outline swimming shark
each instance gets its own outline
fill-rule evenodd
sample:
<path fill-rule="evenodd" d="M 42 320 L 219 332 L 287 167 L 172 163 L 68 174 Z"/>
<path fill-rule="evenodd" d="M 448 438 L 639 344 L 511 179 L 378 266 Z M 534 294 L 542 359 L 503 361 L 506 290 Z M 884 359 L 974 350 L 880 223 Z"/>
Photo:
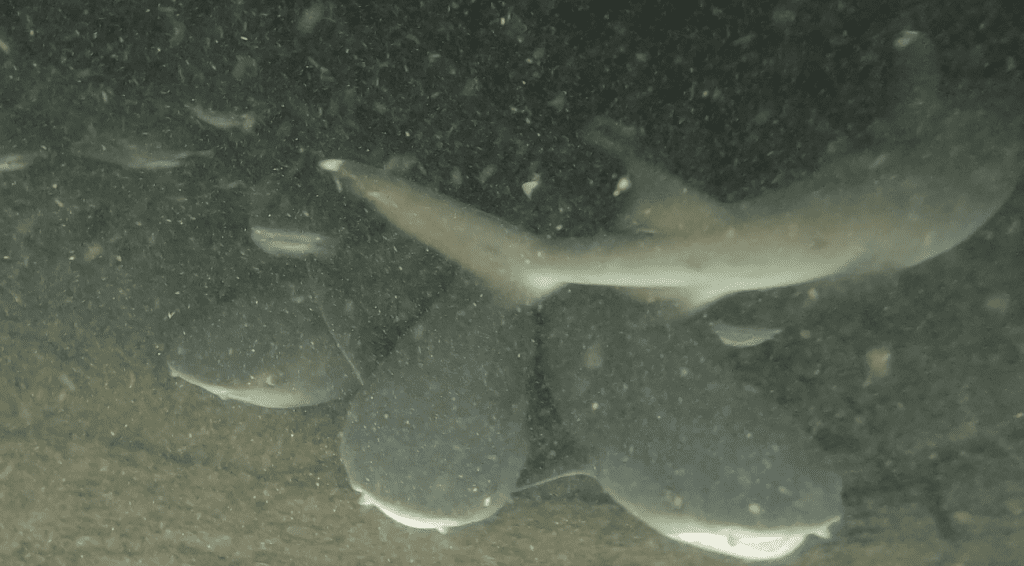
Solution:
<path fill-rule="evenodd" d="M 549 470 L 533 470 L 521 477 L 526 488 L 534 478 L 544 481 L 571 474 L 590 476 L 622 507 L 665 537 L 710 551 L 747 560 L 776 560 L 787 557 L 813 539 L 831 539 L 843 516 L 842 479 L 811 436 L 795 423 L 787 411 L 759 391 L 736 380 L 728 366 L 723 347 L 703 326 L 684 319 L 667 320 L 656 312 L 662 305 L 638 303 L 607 288 L 570 286 L 547 299 L 541 308 L 540 368 L 560 422 L 573 440 L 572 453 Z M 560 475 L 557 466 L 569 466 Z"/>
<path fill-rule="evenodd" d="M 739 292 L 783 287 L 839 276 L 888 272 L 910 267 L 941 254 L 969 237 L 999 209 L 1014 189 L 1024 168 L 1022 121 L 971 99 L 956 105 L 940 96 L 938 59 L 932 42 L 921 32 L 904 31 L 894 40 L 890 109 L 870 130 L 871 148 L 831 157 L 816 171 L 782 189 L 727 205 L 697 190 L 659 166 L 642 159 L 610 121 L 599 119 L 583 130 L 582 138 L 624 161 L 636 196 L 632 207 L 622 215 L 617 231 L 584 238 L 554 238 L 538 235 L 386 171 L 348 159 L 325 159 L 318 166 L 333 177 L 339 190 L 349 190 L 366 200 L 395 226 L 450 259 L 514 304 L 535 304 L 562 287 L 573 284 L 617 287 L 639 300 L 673 300 L 684 313 L 693 313 L 728 295 Z"/>
<path fill-rule="evenodd" d="M 582 136 L 626 163 L 636 197 L 613 233 L 588 238 L 554 239 L 537 235 L 384 171 L 348 160 L 324 160 L 320 165 L 339 186 L 367 200 L 398 228 L 464 267 L 491 290 L 468 283 L 433 304 L 386 358 L 350 354 L 369 331 L 359 297 L 344 274 L 364 274 L 392 263 L 354 249 L 347 259 L 334 258 L 346 245 L 319 252 L 319 239 L 294 232 L 253 229 L 252 240 L 270 254 L 331 259 L 340 270 L 328 280 L 338 293 L 324 301 L 323 318 L 341 329 L 316 329 L 316 345 L 327 343 L 329 330 L 346 359 L 368 361 L 358 381 L 347 377 L 345 393 L 354 395 L 339 447 L 351 484 L 365 504 L 408 526 L 442 530 L 488 518 L 510 499 L 516 473 L 526 465 L 523 385 L 536 363 L 577 452 L 517 483 L 520 488 L 570 474 L 590 475 L 622 507 L 668 538 L 747 561 L 786 558 L 809 538 L 829 538 L 843 515 L 841 480 L 810 436 L 793 424 L 780 406 L 732 378 L 714 338 L 686 320 L 664 320 L 657 305 L 640 305 L 604 288 L 559 288 L 574 284 L 622 288 L 634 297 L 675 300 L 691 311 L 733 292 L 796 284 L 826 277 L 900 269 L 936 256 L 969 236 L 1004 203 L 1021 173 L 1020 121 L 1001 120 L 998 112 L 957 109 L 940 99 L 935 51 L 926 37 L 909 31 L 897 38 L 894 109 L 872 129 L 874 149 L 835 157 L 815 173 L 776 193 L 734 204 L 722 204 L 640 157 L 626 130 L 607 120 L 595 120 Z M 214 393 L 250 403 L 293 401 L 309 377 L 311 403 L 337 399 L 339 390 L 316 389 L 321 372 L 270 373 L 247 370 L 251 355 L 233 357 L 238 345 L 203 336 L 246 338 L 261 327 L 235 315 L 214 317 L 214 328 L 183 332 L 170 365 L 191 370 L 179 376 Z M 746 345 L 770 338 L 777 330 L 718 327 L 711 328 L 726 345 Z M 536 342 L 529 312 L 492 299 L 495 291 L 525 305 L 545 300 Z M 285 393 L 266 397 L 223 390 L 230 387 L 287 385 Z M 273 320 L 281 326 L 302 322 L 309 311 L 288 304 Z M 304 341 L 297 350 L 299 363 L 309 360 Z M 392 280 L 393 271 L 368 280 Z M 346 367 L 337 357 L 328 365 Z"/>

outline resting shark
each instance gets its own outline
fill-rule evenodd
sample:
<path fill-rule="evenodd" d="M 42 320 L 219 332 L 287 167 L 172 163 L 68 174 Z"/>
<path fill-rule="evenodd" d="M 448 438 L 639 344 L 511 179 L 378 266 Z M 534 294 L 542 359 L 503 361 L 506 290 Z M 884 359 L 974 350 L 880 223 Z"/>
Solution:
<path fill-rule="evenodd" d="M 895 39 L 891 109 L 871 128 L 872 148 L 831 158 L 818 170 L 784 188 L 765 195 L 730 204 L 719 202 L 637 155 L 631 146 L 616 140 L 608 120 L 599 120 L 583 131 L 584 139 L 624 160 L 637 199 L 622 217 L 617 232 L 582 238 L 551 238 L 538 235 L 381 169 L 349 160 L 327 158 L 319 167 L 333 176 L 339 189 L 353 191 L 400 229 L 453 261 L 515 304 L 534 304 L 568 284 L 614 286 L 641 300 L 674 300 L 686 314 L 736 292 L 783 287 L 831 277 L 892 271 L 910 267 L 947 251 L 974 233 L 1009 197 L 1024 169 L 1024 140 L 1020 118 L 1011 119 L 974 101 L 957 106 L 939 96 L 939 64 L 932 42 L 921 33 L 906 30 Z"/>

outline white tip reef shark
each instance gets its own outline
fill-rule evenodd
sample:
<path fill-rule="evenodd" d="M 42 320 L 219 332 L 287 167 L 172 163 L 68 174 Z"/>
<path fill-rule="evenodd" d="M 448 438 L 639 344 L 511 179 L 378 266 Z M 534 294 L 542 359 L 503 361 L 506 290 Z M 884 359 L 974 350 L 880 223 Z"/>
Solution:
<path fill-rule="evenodd" d="M 615 140 L 608 120 L 598 120 L 583 132 L 584 139 L 624 160 L 635 195 L 634 206 L 623 214 L 617 232 L 582 238 L 551 238 L 538 235 L 386 171 L 350 160 L 326 159 L 319 166 L 334 177 L 339 189 L 353 190 L 398 228 L 455 262 L 515 304 L 533 304 L 569 284 L 616 287 L 641 300 L 675 300 L 683 312 L 693 312 L 736 292 L 783 287 L 831 277 L 890 271 L 913 266 L 946 251 L 970 236 L 998 210 L 1015 188 L 1024 167 L 1024 141 L 1020 119 L 970 100 L 956 106 L 939 95 L 939 62 L 931 41 L 921 33 L 906 31 L 895 39 L 890 111 L 871 128 L 872 148 L 831 158 L 815 172 L 766 195 L 726 205 L 698 191 L 660 167 L 638 157 L 630 146 Z"/>

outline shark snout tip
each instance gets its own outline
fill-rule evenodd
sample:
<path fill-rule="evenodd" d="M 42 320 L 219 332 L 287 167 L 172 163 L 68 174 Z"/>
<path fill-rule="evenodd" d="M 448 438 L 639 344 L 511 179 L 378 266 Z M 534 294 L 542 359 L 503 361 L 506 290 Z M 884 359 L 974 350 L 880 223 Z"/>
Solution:
<path fill-rule="evenodd" d="M 340 173 L 343 166 L 343 160 L 334 158 L 336 159 L 327 159 L 321 160 L 318 164 L 319 168 L 324 171 L 331 173 Z"/>

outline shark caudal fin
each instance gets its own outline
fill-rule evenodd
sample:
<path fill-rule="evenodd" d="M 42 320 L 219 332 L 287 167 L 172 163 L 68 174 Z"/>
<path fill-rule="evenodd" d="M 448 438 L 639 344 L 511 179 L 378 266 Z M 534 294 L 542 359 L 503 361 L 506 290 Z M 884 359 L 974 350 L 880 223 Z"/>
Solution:
<path fill-rule="evenodd" d="M 872 127 L 876 137 L 890 137 L 896 140 L 903 140 L 920 136 L 924 130 L 935 125 L 936 119 L 945 107 L 939 92 L 941 73 L 938 57 L 933 42 L 923 33 L 906 30 L 897 35 L 892 44 L 893 51 L 892 64 L 887 91 L 888 110 Z"/>

